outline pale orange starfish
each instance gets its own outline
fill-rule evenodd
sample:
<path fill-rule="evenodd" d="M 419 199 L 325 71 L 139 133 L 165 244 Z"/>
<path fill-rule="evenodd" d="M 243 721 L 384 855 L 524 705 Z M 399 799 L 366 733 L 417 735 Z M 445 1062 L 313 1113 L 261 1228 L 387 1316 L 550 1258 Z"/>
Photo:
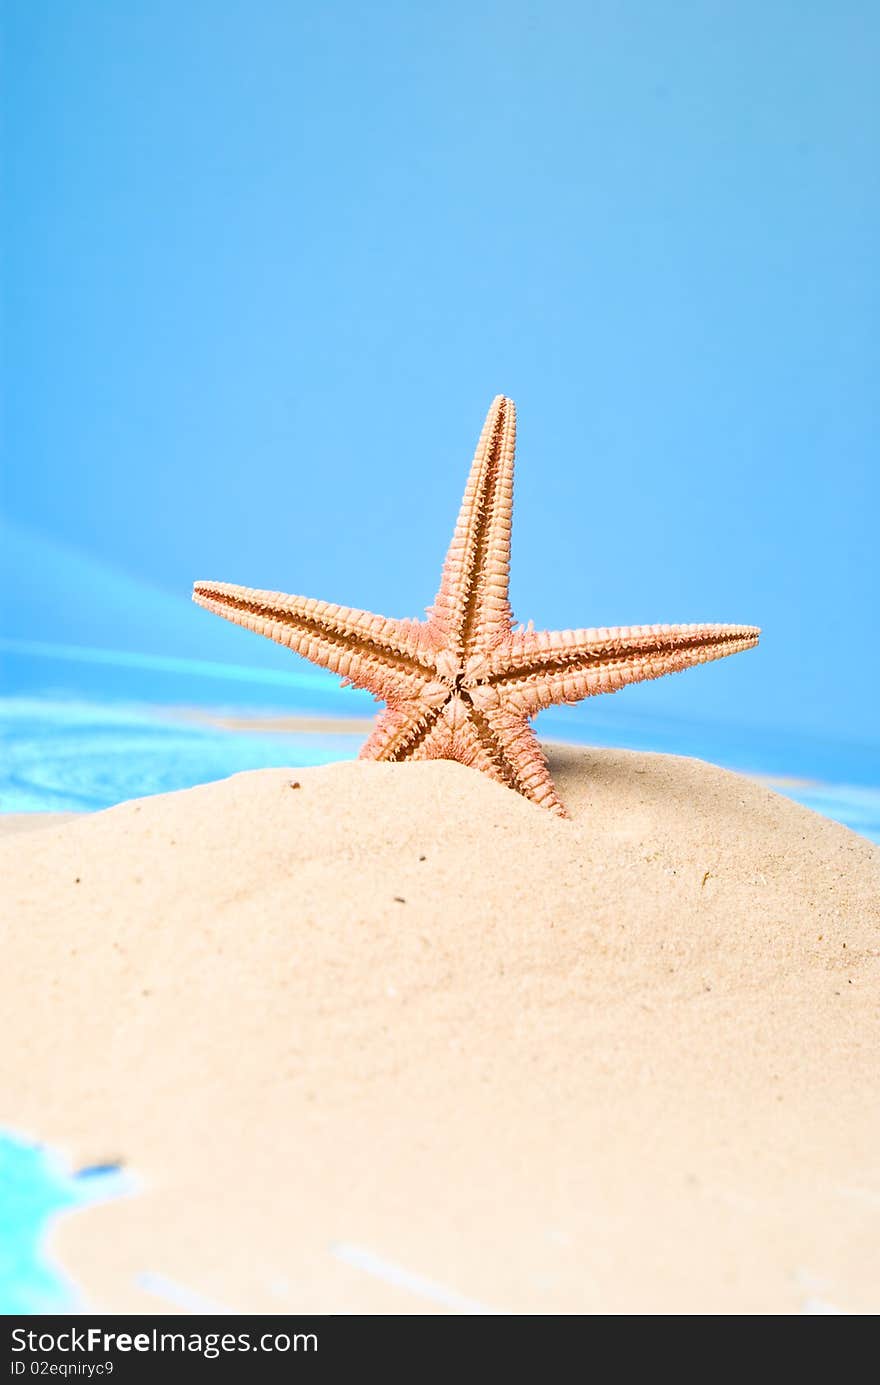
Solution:
<path fill-rule="evenodd" d="M 295 651 L 388 704 L 361 752 L 361 758 L 388 761 L 450 759 L 478 769 L 560 816 L 566 816 L 529 718 L 554 703 L 569 703 L 754 647 L 760 634 L 756 627 L 712 624 L 643 626 L 539 632 L 515 626 L 508 595 L 515 441 L 515 407 L 511 400 L 498 395 L 489 410 L 473 462 L 437 596 L 425 620 L 399 620 L 302 597 L 206 581 L 195 583 L 193 597 L 199 605 Z"/>

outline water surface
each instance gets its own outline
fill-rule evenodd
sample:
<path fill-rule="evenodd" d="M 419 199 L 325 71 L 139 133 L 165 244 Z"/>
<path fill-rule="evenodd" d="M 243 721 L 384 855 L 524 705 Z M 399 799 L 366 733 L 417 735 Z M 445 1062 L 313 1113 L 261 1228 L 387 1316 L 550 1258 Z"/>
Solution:
<path fill-rule="evenodd" d="M 130 1180 L 114 1162 L 70 1171 L 60 1158 L 42 1146 L 0 1131 L 0 1314 L 55 1313 L 74 1310 L 82 1304 L 75 1286 L 51 1258 L 46 1247 L 47 1231 L 57 1215 L 132 1191 Z"/>

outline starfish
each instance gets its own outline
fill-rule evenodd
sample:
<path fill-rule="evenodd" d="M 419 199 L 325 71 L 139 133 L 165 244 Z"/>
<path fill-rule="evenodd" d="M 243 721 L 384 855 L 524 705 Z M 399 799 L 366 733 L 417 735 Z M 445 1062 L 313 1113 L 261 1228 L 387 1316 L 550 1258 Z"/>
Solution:
<path fill-rule="evenodd" d="M 475 768 L 561 817 L 567 816 L 529 719 L 551 704 L 572 703 L 756 646 L 760 632 L 757 627 L 713 624 L 659 625 L 550 631 L 516 627 L 508 597 L 515 441 L 515 408 L 512 400 L 500 395 L 492 402 L 479 440 L 435 602 L 423 620 L 391 618 L 312 599 L 210 581 L 196 581 L 192 598 L 205 609 L 277 642 L 342 677 L 342 684 L 366 689 L 387 706 L 359 754 L 361 759 L 387 761 L 450 759 Z"/>

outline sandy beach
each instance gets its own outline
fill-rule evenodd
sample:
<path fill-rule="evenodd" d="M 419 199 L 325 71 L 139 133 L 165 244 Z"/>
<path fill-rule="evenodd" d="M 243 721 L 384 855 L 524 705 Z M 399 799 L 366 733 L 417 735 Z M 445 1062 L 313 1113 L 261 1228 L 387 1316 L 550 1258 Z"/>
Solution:
<path fill-rule="evenodd" d="M 0 813 L 0 837 L 46 829 L 50 827 L 57 827 L 66 822 L 74 820 L 80 815 L 73 813 Z"/>
<path fill-rule="evenodd" d="M 572 819 L 560 821 L 460 764 L 342 764 L 298 770 L 268 770 L 20 830 L 0 842 L 4 890 L 0 1126 L 46 1142 L 77 1166 L 121 1160 L 140 1192 L 69 1215 L 55 1225 L 51 1249 L 97 1310 L 150 1312 L 173 1308 L 168 1285 L 231 1312 L 868 1313 L 880 1309 L 880 1104 L 876 1101 L 880 1034 L 880 852 L 867 841 L 747 779 L 694 760 L 609 750 L 556 749 L 550 769 Z"/>

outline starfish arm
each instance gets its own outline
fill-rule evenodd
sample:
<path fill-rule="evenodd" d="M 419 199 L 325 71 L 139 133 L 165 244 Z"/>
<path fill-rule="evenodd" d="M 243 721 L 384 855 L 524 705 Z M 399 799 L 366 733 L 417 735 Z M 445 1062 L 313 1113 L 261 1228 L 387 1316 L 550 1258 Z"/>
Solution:
<path fill-rule="evenodd" d="M 417 721 L 408 729 L 404 727 L 402 736 L 395 735 L 391 743 L 391 754 L 386 748 L 381 756 L 373 758 L 391 759 L 395 761 L 421 761 L 455 758 L 452 732 L 440 706 L 427 713 L 421 713 Z"/>
<path fill-rule="evenodd" d="M 362 749 L 359 758 L 397 762 L 450 759 L 486 774 L 499 784 L 515 790 L 536 804 L 564 818 L 567 813 L 555 790 L 543 752 L 525 716 L 498 708 L 464 713 L 460 704 L 448 703 L 426 714 L 418 709 L 389 708 Z"/>
<path fill-rule="evenodd" d="M 754 647 L 758 642 L 759 628 L 748 626 L 708 624 L 702 625 L 661 625 L 567 631 L 519 632 L 489 657 L 486 676 L 470 690 L 476 706 L 487 708 L 503 704 L 528 716 L 559 702 L 573 703 L 593 695 L 615 691 L 628 684 L 651 679 Z"/>
<path fill-rule="evenodd" d="M 513 787 L 514 781 L 510 765 L 506 763 L 502 749 L 492 734 L 483 718 L 476 718 L 472 711 L 469 717 L 461 719 L 453 737 L 452 758 L 469 767 L 478 770 L 505 787 Z"/>
<path fill-rule="evenodd" d="M 423 624 L 416 621 L 398 621 L 358 610 L 311 599 L 216 582 L 201 581 L 194 584 L 193 599 L 200 606 L 232 622 L 283 645 L 312 662 L 341 676 L 347 683 L 365 689 L 381 700 L 416 697 L 436 678 L 429 655 L 423 647 Z"/>
<path fill-rule="evenodd" d="M 544 754 L 526 716 L 497 706 L 489 706 L 482 711 L 474 710 L 474 724 L 484 742 L 492 741 L 503 765 L 506 783 L 531 801 L 561 817 L 568 815 L 556 792 Z"/>
<path fill-rule="evenodd" d="M 502 708 L 491 708 L 483 712 L 454 698 L 445 704 L 433 722 L 425 721 L 419 735 L 410 738 L 409 745 L 393 758 L 410 760 L 451 759 L 484 773 L 497 782 L 520 793 L 533 802 L 565 818 L 566 813 L 552 783 L 545 757 L 526 717 Z"/>
<path fill-rule="evenodd" d="M 513 401 L 498 395 L 489 409 L 472 464 L 455 530 L 445 561 L 440 587 L 429 615 L 443 642 L 461 657 L 475 646 L 489 648 L 510 632 L 513 620 L 508 597 L 516 416 Z"/>
<path fill-rule="evenodd" d="M 426 707 L 422 701 L 388 707 L 379 718 L 373 731 L 359 752 L 359 759 L 392 762 L 418 758 L 436 758 L 437 756 L 419 754 L 420 749 L 433 737 L 441 721 L 441 709 L 437 707 Z"/>

